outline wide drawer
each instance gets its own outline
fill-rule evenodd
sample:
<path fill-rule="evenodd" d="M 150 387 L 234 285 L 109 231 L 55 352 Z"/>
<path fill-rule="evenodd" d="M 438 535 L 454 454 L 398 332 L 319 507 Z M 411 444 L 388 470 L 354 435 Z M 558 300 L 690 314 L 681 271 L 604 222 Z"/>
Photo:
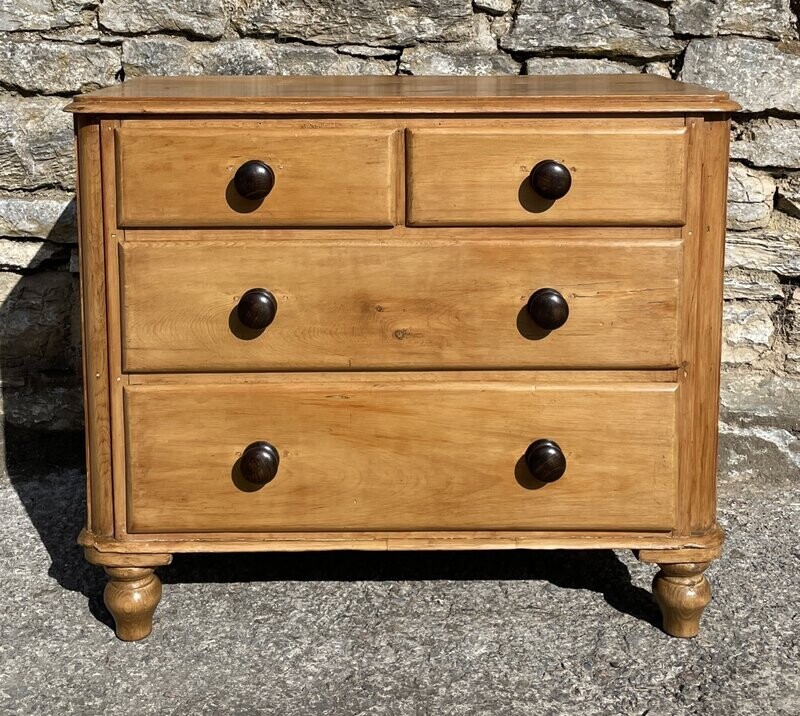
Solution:
<path fill-rule="evenodd" d="M 268 127 L 257 121 L 248 126 L 205 126 L 178 121 L 167 127 L 133 121 L 116 131 L 117 210 L 120 227 L 305 226 L 390 226 L 395 223 L 398 164 L 395 157 L 400 137 L 394 128 L 315 128 L 299 123 Z M 265 163 L 274 174 L 274 186 L 262 200 L 245 200 L 236 189 L 235 176 L 240 167 L 251 160 Z"/>
<path fill-rule="evenodd" d="M 647 242 L 513 241 L 269 241 L 241 242 L 130 242 L 121 246 L 123 365 L 127 372 L 214 371 L 277 369 L 619 367 L 674 367 L 677 363 L 679 272 L 681 245 L 676 241 Z M 568 305 L 569 316 L 563 327 L 547 332 L 535 323 L 525 307 L 533 293 L 545 287 L 558 290 Z M 272 323 L 263 331 L 245 330 L 239 319 L 238 303 L 245 292 L 258 287 L 270 291 L 278 308 Z"/>
<path fill-rule="evenodd" d="M 676 386 L 668 382 L 616 382 L 610 377 L 508 373 L 484 374 L 319 374 L 240 378 L 244 382 L 131 385 L 124 390 L 127 437 L 127 527 L 133 533 L 352 530 L 558 529 L 655 531 L 671 529 L 674 523 Z M 522 456 L 536 439 L 554 440 L 566 456 L 566 472 L 557 482 L 541 483 L 531 478 Z M 255 441 L 268 441 L 279 453 L 278 475 L 260 488 L 243 478 L 240 456 Z"/>
<path fill-rule="evenodd" d="M 407 139 L 408 184 L 407 193 L 409 225 L 683 225 L 685 214 L 685 187 L 687 156 L 687 129 L 673 120 L 652 120 L 650 125 L 629 126 L 623 121 L 609 122 L 604 126 L 595 120 L 532 121 L 529 128 L 425 128 L 410 130 Z M 571 185 L 563 198 L 547 200 L 535 192 L 528 178 L 535 166 L 550 159 L 564 165 L 571 175 Z"/>

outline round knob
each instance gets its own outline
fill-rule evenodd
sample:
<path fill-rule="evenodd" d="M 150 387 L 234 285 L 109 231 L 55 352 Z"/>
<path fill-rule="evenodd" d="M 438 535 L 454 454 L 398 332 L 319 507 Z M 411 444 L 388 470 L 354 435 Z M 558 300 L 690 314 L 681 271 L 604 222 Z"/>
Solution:
<path fill-rule="evenodd" d="M 277 301 L 271 292 L 262 288 L 254 288 L 245 292 L 240 299 L 237 308 L 237 315 L 240 321 L 245 327 L 255 330 L 263 330 L 273 322 L 277 311 Z"/>
<path fill-rule="evenodd" d="M 551 288 L 542 288 L 532 294 L 527 305 L 527 310 L 530 317 L 540 328 L 548 331 L 557 329 L 564 325 L 569 315 L 569 307 L 567 302 L 559 291 Z"/>
<path fill-rule="evenodd" d="M 235 189 L 243 198 L 251 200 L 260 200 L 267 196 L 273 188 L 275 181 L 275 175 L 269 165 L 259 160 L 250 160 L 241 165 L 236 172 L 233 179 Z"/>
<path fill-rule="evenodd" d="M 550 200 L 556 200 L 565 196 L 571 187 L 572 179 L 568 168 L 559 162 L 552 160 L 544 160 L 536 164 L 530 173 L 529 180 L 531 186 L 535 192 L 545 199 Z"/>
<path fill-rule="evenodd" d="M 525 462 L 532 476 L 541 482 L 554 482 L 563 476 L 566 470 L 566 459 L 559 445 L 552 440 L 540 439 L 532 443 L 525 452 Z"/>
<path fill-rule="evenodd" d="M 259 441 L 251 444 L 246 447 L 240 459 L 240 470 L 243 477 L 249 482 L 260 485 L 268 483 L 276 476 L 280 460 L 278 451 L 273 445 L 264 441 Z"/>

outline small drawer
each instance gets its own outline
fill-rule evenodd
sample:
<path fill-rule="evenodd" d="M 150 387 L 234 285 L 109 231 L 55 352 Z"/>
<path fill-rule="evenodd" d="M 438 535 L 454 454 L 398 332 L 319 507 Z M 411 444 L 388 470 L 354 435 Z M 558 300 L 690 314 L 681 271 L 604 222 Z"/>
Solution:
<path fill-rule="evenodd" d="M 652 225 L 675 226 L 685 224 L 685 185 L 687 158 L 687 129 L 673 119 L 633 125 L 620 121 L 603 125 L 596 120 L 541 120 L 527 123 L 525 128 L 472 129 L 458 128 L 430 128 L 409 130 L 407 140 L 408 178 L 407 223 L 420 226 L 561 225 Z"/>
<path fill-rule="evenodd" d="M 126 372 L 151 372 L 363 369 L 675 367 L 677 363 L 678 308 L 681 244 L 677 241 L 639 242 L 467 241 L 386 242 L 309 240 L 249 242 L 128 242 L 121 247 L 123 359 Z"/>
<path fill-rule="evenodd" d="M 617 382 L 607 374 L 590 376 L 507 373 L 315 374 L 239 378 L 240 382 L 129 385 L 123 390 L 127 428 L 127 527 L 132 533 L 363 530 L 555 529 L 660 531 L 674 527 L 676 386 L 670 383 Z"/>
<path fill-rule="evenodd" d="M 238 123 L 229 127 L 218 123 L 208 127 L 188 121 L 152 123 L 131 121 L 116 131 L 117 210 L 120 227 L 319 226 L 391 226 L 396 223 L 397 163 L 398 132 L 391 128 L 309 128 L 298 124 L 254 122 L 249 126 Z"/>

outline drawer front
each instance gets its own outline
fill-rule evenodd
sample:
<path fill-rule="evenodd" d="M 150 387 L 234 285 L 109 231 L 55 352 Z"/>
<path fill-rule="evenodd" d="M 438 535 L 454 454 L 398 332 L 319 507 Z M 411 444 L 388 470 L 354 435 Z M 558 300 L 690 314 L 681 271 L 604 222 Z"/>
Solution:
<path fill-rule="evenodd" d="M 118 225 L 125 227 L 305 226 L 394 226 L 396 213 L 398 132 L 392 128 L 363 129 L 264 128 L 260 122 L 248 128 L 198 127 L 188 123 L 178 123 L 172 128 L 157 128 L 132 122 L 116 132 Z M 262 200 L 246 200 L 237 190 L 236 173 L 247 161 L 263 161 L 274 174 L 274 186 Z"/>
<path fill-rule="evenodd" d="M 280 369 L 618 367 L 672 367 L 676 366 L 680 248 L 679 242 L 646 242 L 608 243 L 496 241 L 429 242 L 309 241 L 217 242 L 130 242 L 121 247 L 123 346 L 125 372 L 207 371 Z M 532 294 L 543 287 L 558 290 L 569 308 L 564 326 L 548 332 L 535 322 L 526 308 Z M 254 287 L 271 291 L 277 309 L 273 322 L 263 331 L 246 330 L 238 316 L 242 295 Z"/>
<path fill-rule="evenodd" d="M 409 132 L 407 152 L 408 162 L 408 224 L 421 226 L 442 225 L 683 225 L 685 213 L 685 183 L 687 156 L 687 131 L 668 119 L 661 125 L 655 120 L 652 127 L 626 130 L 623 122 L 603 130 L 595 121 L 582 126 L 581 120 L 565 120 L 559 123 L 542 122 L 530 129 L 416 129 Z M 549 160 L 558 162 L 568 169 L 572 183 L 564 197 L 549 201 L 535 191 L 529 178 L 536 164 Z"/>
<path fill-rule="evenodd" d="M 676 386 L 666 383 L 618 383 L 585 378 L 580 382 L 520 374 L 354 374 L 350 379 L 328 374 L 276 377 L 261 383 L 127 386 L 124 397 L 127 425 L 127 515 L 129 532 L 176 532 L 501 529 L 666 530 L 673 526 L 676 463 L 675 448 Z M 532 479 L 523 459 L 527 448 L 537 439 L 555 440 L 566 458 L 566 471 L 558 481 L 544 484 Z M 240 457 L 247 446 L 258 441 L 268 441 L 279 453 L 279 466 L 275 478 L 260 487 L 244 479 Z"/>

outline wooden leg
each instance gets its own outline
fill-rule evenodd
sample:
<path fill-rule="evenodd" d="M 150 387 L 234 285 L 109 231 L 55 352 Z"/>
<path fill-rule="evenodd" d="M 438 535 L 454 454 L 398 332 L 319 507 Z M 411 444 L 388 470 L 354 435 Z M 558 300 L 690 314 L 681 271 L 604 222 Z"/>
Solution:
<path fill-rule="evenodd" d="M 704 574 L 711 561 L 719 557 L 722 551 L 724 532 L 717 525 L 705 535 L 691 538 L 694 544 L 674 549 L 642 549 L 634 552 L 641 562 L 657 564 L 660 568 L 653 581 L 653 595 L 661 611 L 664 632 L 676 637 L 690 638 L 698 635 L 702 613 L 711 600 L 711 588 Z"/>
<path fill-rule="evenodd" d="M 696 636 L 699 632 L 701 615 L 711 599 L 711 589 L 704 573 L 710 562 L 686 562 L 682 563 L 659 563 L 660 569 L 653 580 L 653 594 L 662 614 L 664 631 L 673 636 L 688 638 Z"/>
<path fill-rule="evenodd" d="M 162 595 L 162 587 L 161 582 L 154 572 L 154 568 L 140 567 L 118 567 L 106 566 L 105 570 L 110 579 L 104 590 L 104 602 L 115 621 L 117 638 L 126 641 L 134 641 L 142 639 L 149 635 L 152 630 L 153 615 Z"/>
<path fill-rule="evenodd" d="M 153 616 L 162 594 L 161 582 L 154 572 L 157 566 L 169 564 L 172 558 L 170 554 L 124 554 L 100 552 L 88 546 L 84 551 L 89 562 L 103 566 L 109 578 L 104 591 L 104 602 L 115 621 L 117 637 L 125 641 L 136 641 L 146 637 L 152 632 Z"/>

